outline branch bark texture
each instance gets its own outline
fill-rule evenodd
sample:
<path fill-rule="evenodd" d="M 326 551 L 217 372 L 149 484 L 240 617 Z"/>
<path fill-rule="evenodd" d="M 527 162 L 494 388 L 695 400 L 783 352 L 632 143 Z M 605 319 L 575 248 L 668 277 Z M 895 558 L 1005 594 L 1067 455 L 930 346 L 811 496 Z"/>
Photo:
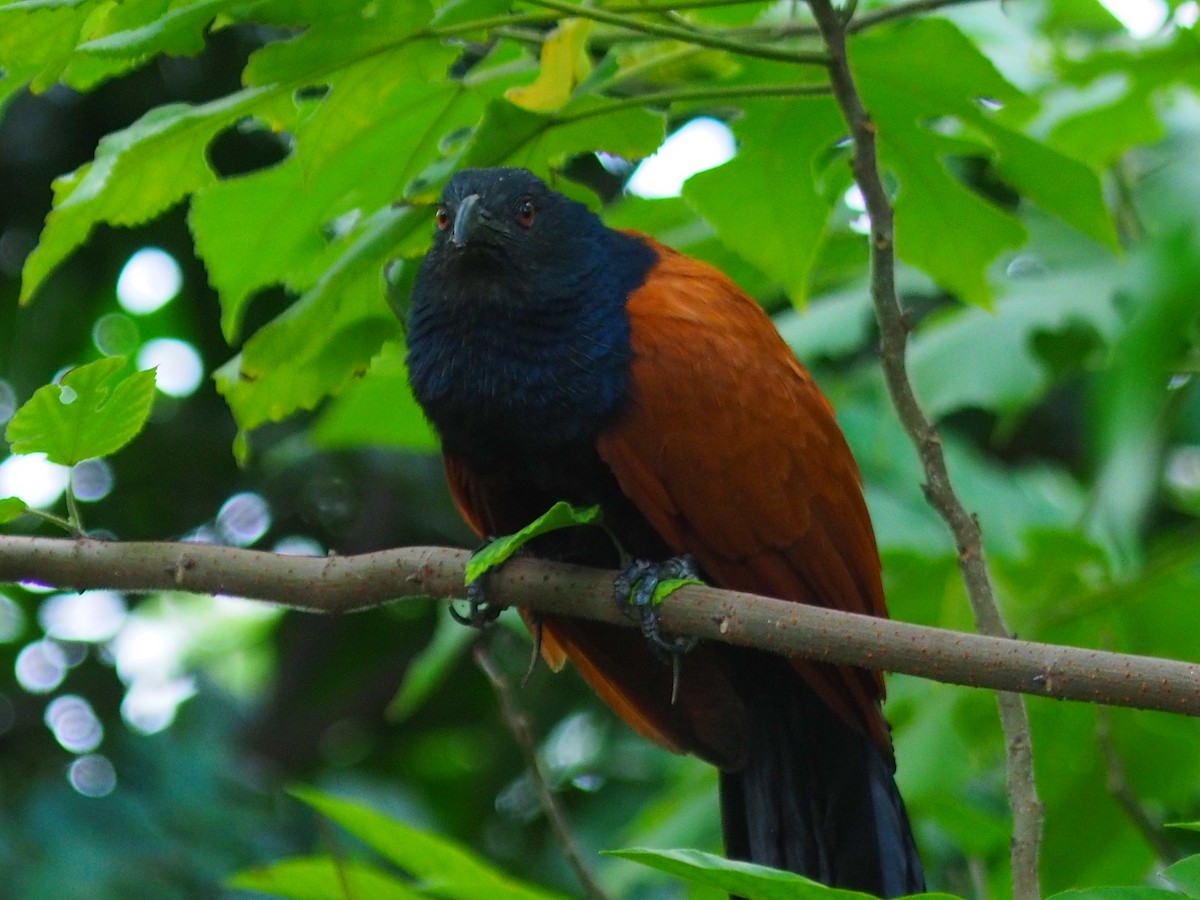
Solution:
<path fill-rule="evenodd" d="M 662 608 L 662 624 L 670 632 L 758 648 L 784 655 L 908 674 L 948 683 L 1055 698 L 1200 716 L 1200 664 L 945 630 L 700 586 L 688 586 L 673 594 Z M 193 543 L 117 542 L 14 536 L 0 538 L 0 582 L 32 582 L 73 590 L 104 588 L 135 592 L 171 590 L 241 596 L 309 612 L 346 613 L 419 598 L 462 598 L 467 551 L 435 547 L 410 547 L 346 557 L 303 557 Z M 497 603 L 633 627 L 612 602 L 612 572 L 517 557 L 489 577 L 489 596 Z"/>

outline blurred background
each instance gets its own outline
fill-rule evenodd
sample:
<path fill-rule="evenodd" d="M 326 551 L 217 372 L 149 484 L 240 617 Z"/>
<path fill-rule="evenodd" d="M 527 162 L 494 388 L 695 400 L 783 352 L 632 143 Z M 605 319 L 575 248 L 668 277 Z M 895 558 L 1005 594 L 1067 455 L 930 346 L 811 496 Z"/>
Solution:
<path fill-rule="evenodd" d="M 475 636 L 451 623 L 439 604 L 409 604 L 336 619 L 288 613 L 236 598 L 49 591 L 35 585 L 0 585 L 0 865 L 7 897 L 220 897 L 220 881 L 239 869 L 294 853 L 329 850 L 332 837 L 282 787 L 302 782 L 340 793 L 470 845 L 514 874 L 574 892 L 490 687 L 462 650 Z M 1102 162 L 1125 253 L 1114 254 L 1025 205 L 987 165 L 963 158 L 958 176 L 993 201 L 1018 213 L 1031 238 L 994 267 L 995 308 L 964 307 L 913 269 L 900 278 L 916 326 L 911 367 L 922 398 L 941 423 L 961 493 L 983 523 L 1009 623 L 1023 637 L 1196 659 L 1200 619 L 1200 393 L 1196 387 L 1200 192 L 1200 65 L 1147 81 L 1151 60 L 1128 76 L 1157 122 Z M 306 554 L 348 554 L 402 545 L 474 543 L 452 508 L 431 446 L 407 450 L 346 436 L 330 406 L 255 431 L 251 463 L 239 469 L 231 450 L 237 429 L 210 376 L 233 352 L 220 331 L 218 302 L 195 255 L 183 204 L 140 228 L 99 228 L 28 307 L 17 308 L 20 271 L 52 203 L 52 179 L 90 160 L 99 139 L 164 102 L 202 102 L 236 90 L 247 58 L 270 34 L 243 25 L 214 32 L 196 57 L 162 57 L 85 95 L 61 87 L 13 98 L 0 123 L 0 421 L 64 368 L 111 354 L 158 367 L 159 392 L 149 428 L 113 459 L 82 464 L 74 475 L 87 527 L 112 538 L 196 540 Z M 882 391 L 864 279 L 861 199 L 849 190 L 834 212 L 843 239 L 831 241 L 807 305 L 797 312 L 779 285 L 728 249 L 678 194 L 683 177 L 729 159 L 736 143 L 723 122 L 682 118 L 661 157 L 637 169 L 615 158 L 580 157 L 568 171 L 609 200 L 612 224 L 643 229 L 720 264 L 761 300 L 830 396 L 864 470 L 895 617 L 926 624 L 971 628 L 949 538 L 922 501 L 918 467 Z M 1200 818 L 1200 728 L 1183 718 L 1030 700 L 1040 787 L 1047 806 L 1046 886 L 1135 882 L 1194 844 L 1162 823 Z M 719 848 L 714 774 L 703 765 L 659 751 L 621 727 L 570 671 L 555 677 L 541 667 L 520 693 L 581 843 L 590 851 L 626 846 Z M 935 885 L 970 896 L 1005 895 L 1008 833 L 1002 743 L 990 695 L 897 677 L 889 682 L 902 784 Z M 1051 72 L 1027 64 L 1048 46 L 1083 57 L 1104 43 L 1131 47 L 1130 60 L 1192 32 L 1197 3 L 1102 6 L 1045 2 L 1031 19 L 970 7 L 957 20 L 1024 89 L 1054 94 Z M 66 473 L 38 458 L 0 455 L 0 492 L 45 508 L 60 504 Z M 282 142 L 262 130 L 232 128 L 210 148 L 210 163 L 223 177 L 258 169 L 284 157 Z M 603 880 L 621 897 L 694 896 L 629 864 L 604 861 Z M 526 670 L 529 639 L 509 620 L 492 635 L 492 653 L 515 680 Z M 277 315 L 292 299 L 279 287 L 255 296 L 244 333 Z M 1100 146 L 1103 131 L 1139 125 L 1113 112 L 1076 136 L 1079 147 Z M 26 516 L 7 529 L 53 533 Z M 949 254 L 962 236 L 941 235 Z"/>

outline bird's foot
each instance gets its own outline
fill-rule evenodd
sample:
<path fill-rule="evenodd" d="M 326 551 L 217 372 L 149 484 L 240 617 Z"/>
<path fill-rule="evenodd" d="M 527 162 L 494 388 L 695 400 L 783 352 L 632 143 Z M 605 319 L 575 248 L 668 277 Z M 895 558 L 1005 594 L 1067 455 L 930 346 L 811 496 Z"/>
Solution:
<path fill-rule="evenodd" d="M 465 588 L 468 611 L 462 614 L 451 603 L 450 614 L 460 624 L 482 629 L 495 621 L 503 610 L 503 606 L 491 603 L 488 599 L 487 583 L 491 572 L 502 563 L 498 563 L 477 574 L 475 578 L 467 583 Z M 472 555 L 472 559 L 484 552 L 495 542 L 496 538 L 490 536 L 480 545 Z"/>
<path fill-rule="evenodd" d="M 697 642 L 695 638 L 687 636 L 667 635 L 662 631 L 659 608 L 666 596 L 686 584 L 702 583 L 695 561 L 687 554 L 659 562 L 635 561 L 618 576 L 614 583 L 614 597 L 619 608 L 638 623 L 651 648 L 660 658 L 677 662 L 678 656 L 691 650 Z"/>

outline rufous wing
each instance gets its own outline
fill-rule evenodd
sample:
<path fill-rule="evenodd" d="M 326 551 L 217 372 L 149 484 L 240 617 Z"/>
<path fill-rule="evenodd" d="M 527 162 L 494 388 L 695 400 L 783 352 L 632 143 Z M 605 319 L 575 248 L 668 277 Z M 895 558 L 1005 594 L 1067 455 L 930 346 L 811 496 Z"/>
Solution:
<path fill-rule="evenodd" d="M 862 493 L 860 473 L 825 397 L 779 335 L 765 312 L 721 272 L 651 241 L 661 256 L 658 264 L 628 302 L 633 349 L 630 407 L 597 441 L 597 451 L 616 476 L 621 489 L 675 552 L 692 554 L 717 586 L 858 613 L 886 616 L 877 547 Z M 866 670 L 797 661 L 792 665 L 836 712 L 890 749 L 890 738 L 878 704 L 884 692 L 881 677 Z"/>

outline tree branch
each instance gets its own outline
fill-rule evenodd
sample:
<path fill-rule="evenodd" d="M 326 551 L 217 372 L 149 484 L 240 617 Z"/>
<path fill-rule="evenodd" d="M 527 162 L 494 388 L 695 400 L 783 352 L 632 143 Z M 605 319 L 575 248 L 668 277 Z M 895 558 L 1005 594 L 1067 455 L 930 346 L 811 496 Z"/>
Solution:
<path fill-rule="evenodd" d="M 1064 699 L 1200 716 L 1200 664 L 950 631 L 706 587 L 688 586 L 673 594 L 662 610 L 663 627 L 669 632 L 753 647 L 789 656 L 902 673 L 948 683 Z M 434 547 L 410 547 L 346 557 L 303 557 L 193 543 L 122 542 L 12 536 L 0 537 L 0 582 L 31 582 L 76 590 L 102 588 L 137 592 L 176 590 L 207 594 L 233 594 L 310 612 L 345 613 L 418 598 L 461 598 L 467 551 Z M 489 595 L 496 603 L 634 627 L 612 602 L 613 572 L 517 557 L 489 576 Z"/>
<path fill-rule="evenodd" d="M 886 384 L 902 424 L 916 448 L 925 475 L 925 496 L 955 535 L 960 567 L 978 629 L 986 635 L 1006 637 L 1009 633 L 996 604 L 977 519 L 966 510 L 953 489 L 938 433 L 921 409 L 906 371 L 908 324 L 895 287 L 894 210 L 882 180 L 876 147 L 876 128 L 859 95 L 847 54 L 847 22 L 828 0 L 808 0 L 830 56 L 830 81 L 850 131 L 853 146 L 852 167 L 871 222 L 870 263 L 872 296 L 881 333 L 881 363 Z M 1000 692 L 996 697 L 1006 741 L 1008 794 L 1013 816 L 1012 863 L 1013 889 L 1015 900 L 1037 900 L 1040 896 L 1038 864 L 1043 812 L 1036 790 L 1028 715 L 1021 697 Z"/>

